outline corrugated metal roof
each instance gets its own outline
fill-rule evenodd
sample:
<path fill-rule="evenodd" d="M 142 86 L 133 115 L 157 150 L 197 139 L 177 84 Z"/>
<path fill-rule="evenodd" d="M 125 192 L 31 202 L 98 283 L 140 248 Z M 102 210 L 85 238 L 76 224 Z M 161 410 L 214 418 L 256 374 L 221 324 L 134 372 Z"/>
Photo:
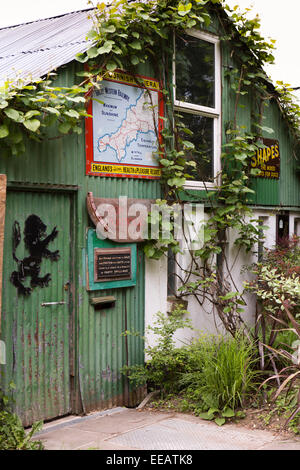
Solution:
<path fill-rule="evenodd" d="M 2 86 L 7 79 L 13 80 L 22 78 L 23 79 L 30 77 L 31 80 L 37 79 L 65 64 L 72 61 L 77 53 L 84 52 L 91 46 L 92 42 L 86 39 L 87 33 L 91 30 L 93 25 L 92 20 L 87 17 L 90 10 L 79 11 L 52 18 L 37 21 L 7 28 L 0 29 L 0 86 Z"/>

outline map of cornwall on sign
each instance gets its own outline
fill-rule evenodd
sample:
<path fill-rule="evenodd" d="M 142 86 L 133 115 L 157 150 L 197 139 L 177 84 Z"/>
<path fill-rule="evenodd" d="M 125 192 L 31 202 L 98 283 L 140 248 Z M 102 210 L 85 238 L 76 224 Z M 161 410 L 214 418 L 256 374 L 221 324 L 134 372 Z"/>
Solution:
<path fill-rule="evenodd" d="M 151 78 L 139 77 L 145 86 L 138 86 L 132 76 L 124 73 L 116 72 L 111 79 L 102 81 L 100 89 L 94 92 L 88 112 L 93 118 L 88 118 L 86 142 L 87 152 L 87 174 L 91 175 L 148 178 L 155 179 L 160 177 L 161 173 L 157 154 L 158 148 L 158 135 L 160 131 L 159 119 L 161 102 L 162 102 L 158 82 Z"/>

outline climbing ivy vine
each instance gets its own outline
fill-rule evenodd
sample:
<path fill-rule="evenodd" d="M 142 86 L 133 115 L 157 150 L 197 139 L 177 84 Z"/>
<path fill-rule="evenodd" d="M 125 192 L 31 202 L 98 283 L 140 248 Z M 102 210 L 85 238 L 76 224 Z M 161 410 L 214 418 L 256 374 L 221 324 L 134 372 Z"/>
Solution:
<path fill-rule="evenodd" d="M 250 186 L 250 178 L 258 171 L 251 169 L 250 161 L 256 150 L 262 145 L 259 140 L 263 133 L 273 131 L 263 126 L 263 108 L 272 98 L 280 100 L 280 93 L 272 88 L 262 66 L 273 61 L 274 41 L 268 42 L 259 34 L 259 18 L 249 20 L 246 14 L 238 12 L 237 7 L 232 10 L 220 0 L 209 1 L 205 0 L 186 1 L 168 0 L 133 1 L 117 0 L 112 2 L 109 9 L 104 3 L 99 3 L 93 16 L 94 28 L 88 36 L 95 43 L 87 52 L 78 56 L 78 61 L 89 63 L 89 70 L 83 73 L 95 87 L 101 86 L 101 81 L 118 69 L 126 70 L 136 78 L 140 64 L 151 63 L 156 75 L 160 80 L 165 102 L 164 128 L 157 155 L 161 162 L 164 199 L 157 203 L 171 212 L 173 203 L 181 204 L 184 197 L 186 180 L 191 178 L 191 169 L 197 164 L 186 157 L 194 147 L 188 138 L 190 130 L 186 128 L 174 111 L 172 99 L 173 94 L 172 81 L 173 33 L 181 35 L 188 28 L 208 28 L 214 16 L 221 26 L 220 39 L 231 46 L 231 61 L 224 75 L 235 96 L 235 110 L 230 122 L 226 122 L 226 141 L 223 146 L 221 174 L 216 178 L 214 191 L 206 191 L 205 198 L 209 216 L 204 229 L 204 243 L 201 249 L 190 252 L 191 262 L 189 267 L 181 266 L 176 275 L 180 278 L 181 287 L 174 294 L 178 297 L 195 296 L 202 306 L 206 300 L 212 303 L 226 329 L 234 334 L 242 322 L 243 296 L 236 288 L 226 253 L 226 241 L 230 230 L 236 233 L 235 244 L 239 250 L 251 251 L 260 236 L 258 221 L 254 220 L 249 204 L 249 195 L 254 193 Z M 161 224 L 161 236 L 159 240 L 148 240 L 144 247 L 146 255 L 157 260 L 171 249 L 176 255 L 180 250 L 179 243 L 172 237 L 163 239 L 163 222 L 156 213 L 149 216 L 150 223 Z M 255 103 L 251 130 L 238 125 L 238 114 L 241 98 L 250 93 Z M 192 199 L 203 203 L 203 195 Z M 224 14 L 224 9 L 228 12 L 228 16 Z"/>
<path fill-rule="evenodd" d="M 88 88 L 87 86 L 60 87 L 52 83 L 55 74 L 50 74 L 47 79 L 30 82 L 19 80 L 15 83 L 8 81 L 0 89 L 0 135 L 1 157 L 14 155 L 15 156 L 19 155 L 25 152 L 26 144 L 26 139 L 32 139 L 36 141 L 40 141 L 49 135 L 49 127 L 55 127 L 60 135 L 67 134 L 72 131 L 79 134 L 82 132 L 80 121 L 82 117 L 87 116 L 85 105 L 85 94 Z"/>
<path fill-rule="evenodd" d="M 227 330 L 234 335 L 242 322 L 243 296 L 235 286 L 226 252 L 226 243 L 230 230 L 236 233 L 235 244 L 239 250 L 251 251 L 258 240 L 260 232 L 249 205 L 249 196 L 255 192 L 251 189 L 250 178 L 258 171 L 251 169 L 250 161 L 256 150 L 262 146 L 260 139 L 263 134 L 273 131 L 263 125 L 263 110 L 272 99 L 277 101 L 295 136 L 299 137 L 300 109 L 292 100 L 289 87 L 280 82 L 275 89 L 262 69 L 264 64 L 273 62 L 274 41 L 266 41 L 259 32 L 260 22 L 258 18 L 250 19 L 236 7 L 232 11 L 223 0 L 112 0 L 109 6 L 99 2 L 91 14 L 94 26 L 87 36 L 94 43 L 87 51 L 77 56 L 78 61 L 86 64 L 80 85 L 69 88 L 53 87 L 49 80 L 36 82 L 29 85 L 0 90 L 0 142 L 10 153 L 17 154 L 24 150 L 24 135 L 39 140 L 44 136 L 44 132 L 49 125 L 56 123 L 61 133 L 80 132 L 79 119 L 85 116 L 84 95 L 88 90 L 101 87 L 101 82 L 112 75 L 116 69 L 127 70 L 139 84 L 138 73 L 142 64 L 151 64 L 156 76 L 160 81 L 164 99 L 165 115 L 160 117 L 164 124 L 157 154 L 162 167 L 163 199 L 157 203 L 171 211 L 174 203 L 182 204 L 187 192 L 185 188 L 186 179 L 191 179 L 191 169 L 197 165 L 185 157 L 194 149 L 193 143 L 188 140 L 191 131 L 184 126 L 173 107 L 172 67 L 173 47 L 173 34 L 183 34 L 187 29 L 194 28 L 207 29 L 215 18 L 220 26 L 219 36 L 230 48 L 230 59 L 223 76 L 235 97 L 234 112 L 229 121 L 224 123 L 226 130 L 226 141 L 223 146 L 221 174 L 217 175 L 214 189 L 193 197 L 194 202 L 206 202 L 208 218 L 204 228 L 204 243 L 202 248 L 190 253 L 191 262 L 189 267 L 180 267 L 180 290 L 174 293 L 178 297 L 195 296 L 202 306 L 206 300 L 213 305 Z M 162 238 L 158 240 L 148 240 L 144 247 L 146 255 L 157 260 L 171 249 L 176 255 L 180 250 L 179 243 L 173 238 L 166 240 Z M 243 98 L 250 95 L 253 103 L 251 130 L 239 125 L 238 113 Z M 160 223 L 154 216 L 150 213 L 149 222 Z"/>

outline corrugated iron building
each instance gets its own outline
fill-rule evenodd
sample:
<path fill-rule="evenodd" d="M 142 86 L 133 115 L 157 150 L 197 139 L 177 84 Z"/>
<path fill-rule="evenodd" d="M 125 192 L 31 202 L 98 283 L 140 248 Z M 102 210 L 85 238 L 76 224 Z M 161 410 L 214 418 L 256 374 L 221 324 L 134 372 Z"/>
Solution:
<path fill-rule="evenodd" d="M 140 337 L 121 335 L 126 330 L 145 332 L 145 309 L 151 313 L 152 299 L 145 287 L 147 266 L 142 249 L 137 242 L 137 280 L 135 286 L 97 291 L 87 291 L 87 243 L 88 231 L 93 228 L 86 209 L 86 196 L 89 191 L 99 198 L 117 198 L 121 195 L 139 199 L 155 199 L 161 196 L 160 181 L 131 178 L 103 177 L 86 175 L 86 156 L 84 131 L 81 135 L 73 135 L 40 143 L 30 142 L 23 157 L 0 158 L 0 173 L 5 173 L 8 179 L 3 276 L 2 328 L 1 337 L 7 345 L 6 365 L 0 366 L 2 384 L 6 390 L 12 380 L 15 384 L 16 410 L 26 426 L 38 419 L 48 419 L 73 413 L 79 413 L 120 405 L 135 406 L 144 394 L 144 389 L 134 390 L 121 372 L 123 365 L 142 364 L 144 360 L 144 344 Z M 28 79 L 28 73 L 34 79 L 46 75 L 49 71 L 58 70 L 58 84 L 69 86 L 78 82 L 77 73 L 83 66 L 74 60 L 75 55 L 88 49 L 91 44 L 85 37 L 91 26 L 87 11 L 82 11 L 0 30 L 0 86 L 8 79 Z M 58 262 L 45 259 L 42 264 L 42 273 L 51 273 L 51 281 L 47 288 L 35 288 L 30 296 L 19 296 L 10 276 L 16 269 L 16 262 L 13 257 L 13 229 L 16 221 L 20 225 L 22 237 L 26 220 L 33 214 L 37 215 L 47 227 L 47 235 L 57 226 L 58 235 L 52 246 L 61 253 Z M 258 179 L 254 182 L 257 190 L 253 204 L 259 210 L 276 210 L 299 212 L 300 204 L 299 182 L 295 172 L 296 164 L 291 153 L 291 138 L 277 106 L 273 104 L 267 109 L 265 126 L 274 127 L 276 138 L 280 141 L 281 173 L 279 180 Z M 235 104 L 223 72 L 222 77 L 222 122 L 229 120 Z M 245 107 L 239 110 L 239 121 L 251 126 L 251 104 L 245 100 Z M 92 300 L 101 296 L 112 296 L 116 299 L 109 307 L 98 310 Z M 226 44 L 222 44 L 222 71 L 232 62 Z M 24 259 L 28 254 L 22 241 L 17 250 L 17 259 Z M 149 67 L 145 66 L 141 73 L 149 77 L 155 76 Z M 153 297 L 157 293 L 153 284 Z"/>

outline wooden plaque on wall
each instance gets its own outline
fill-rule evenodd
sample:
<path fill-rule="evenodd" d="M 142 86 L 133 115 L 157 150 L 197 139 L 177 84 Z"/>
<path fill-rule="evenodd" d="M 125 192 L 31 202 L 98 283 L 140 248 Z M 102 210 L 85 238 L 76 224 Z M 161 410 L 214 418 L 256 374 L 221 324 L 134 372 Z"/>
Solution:
<path fill-rule="evenodd" d="M 129 247 L 123 248 L 96 248 L 94 251 L 94 282 L 101 282 L 121 280 L 126 280 L 131 279 L 131 248 Z"/>

